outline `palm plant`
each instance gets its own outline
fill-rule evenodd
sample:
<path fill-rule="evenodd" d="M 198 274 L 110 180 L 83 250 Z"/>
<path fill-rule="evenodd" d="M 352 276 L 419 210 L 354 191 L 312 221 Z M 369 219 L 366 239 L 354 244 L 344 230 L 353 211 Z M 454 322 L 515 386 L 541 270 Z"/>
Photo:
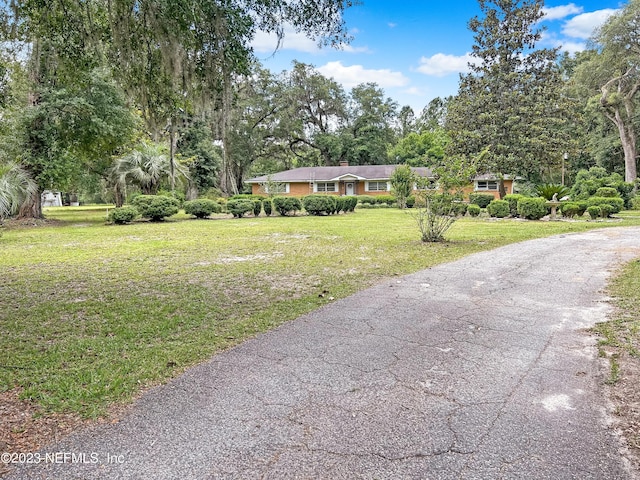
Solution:
<path fill-rule="evenodd" d="M 176 180 L 188 178 L 188 169 L 176 162 L 172 167 L 169 157 L 161 145 L 150 143 L 144 143 L 128 154 L 115 160 L 108 177 L 109 182 L 114 188 L 117 206 L 121 206 L 126 196 L 126 187 L 130 184 L 138 185 L 144 195 L 156 195 L 162 181 L 166 178 Z"/>
<path fill-rule="evenodd" d="M 37 195 L 38 191 L 37 185 L 28 172 L 15 162 L 11 162 L 4 164 L 0 164 L 0 219 L 4 219 L 17 213 L 22 205 L 34 195 Z"/>
<path fill-rule="evenodd" d="M 541 184 L 536 186 L 536 192 L 539 197 L 543 197 L 547 200 L 552 200 L 554 193 L 558 199 L 569 195 L 570 191 L 568 187 L 558 184 Z"/>

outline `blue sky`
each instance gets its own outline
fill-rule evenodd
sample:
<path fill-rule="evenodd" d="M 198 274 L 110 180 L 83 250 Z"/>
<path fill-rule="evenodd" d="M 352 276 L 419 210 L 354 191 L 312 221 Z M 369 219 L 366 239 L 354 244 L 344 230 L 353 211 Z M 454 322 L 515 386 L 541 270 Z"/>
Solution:
<path fill-rule="evenodd" d="M 313 42 L 287 28 L 282 48 L 273 55 L 276 41 L 273 37 L 259 33 L 253 41 L 254 51 L 265 67 L 275 72 L 290 69 L 293 60 L 314 65 L 323 74 L 336 80 L 348 90 L 359 83 L 374 82 L 384 89 L 386 94 L 401 105 L 411 105 L 418 114 L 431 99 L 455 94 L 457 90 L 459 73 L 465 69 L 473 42 L 473 36 L 466 26 L 470 18 L 480 13 L 477 0 L 451 0 L 447 2 L 395 0 L 363 0 L 361 5 L 348 9 L 345 15 L 347 27 L 354 40 L 340 51 L 329 48 L 319 49 Z M 577 0 L 573 2 L 548 0 L 545 7 L 547 15 L 540 25 L 547 28 L 539 47 L 558 47 L 571 53 L 584 49 L 593 30 L 626 2 L 618 0 Z"/>

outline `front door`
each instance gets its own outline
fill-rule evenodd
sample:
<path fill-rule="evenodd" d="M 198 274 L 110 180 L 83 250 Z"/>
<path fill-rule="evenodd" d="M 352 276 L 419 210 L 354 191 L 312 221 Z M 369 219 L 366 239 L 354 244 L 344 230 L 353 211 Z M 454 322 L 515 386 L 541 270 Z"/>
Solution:
<path fill-rule="evenodd" d="M 348 183 L 346 183 L 346 195 L 349 196 L 353 196 L 354 194 L 354 183 L 350 182 Z"/>

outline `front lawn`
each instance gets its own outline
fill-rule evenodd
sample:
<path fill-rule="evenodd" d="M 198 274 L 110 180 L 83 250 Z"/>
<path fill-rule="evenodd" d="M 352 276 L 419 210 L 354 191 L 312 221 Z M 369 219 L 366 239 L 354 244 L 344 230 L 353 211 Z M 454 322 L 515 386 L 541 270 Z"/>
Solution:
<path fill-rule="evenodd" d="M 7 228 L 0 240 L 0 331 L 0 392 L 22 387 L 22 396 L 50 411 L 75 412 L 88 417 L 100 416 L 112 403 L 128 401 L 143 388 L 160 382 L 228 347 L 332 301 L 372 285 L 388 277 L 409 273 L 476 252 L 527 239 L 606 226 L 640 225 L 640 217 L 631 215 L 621 222 L 529 222 L 514 220 L 463 219 L 455 223 L 449 235 L 450 243 L 422 244 L 412 216 L 395 209 L 358 210 L 352 214 L 327 217 L 267 217 L 238 219 L 187 220 L 185 214 L 162 223 L 137 222 L 126 226 L 104 225 L 105 208 L 64 208 L 47 210 L 48 217 L 59 221 L 44 226 Z"/>

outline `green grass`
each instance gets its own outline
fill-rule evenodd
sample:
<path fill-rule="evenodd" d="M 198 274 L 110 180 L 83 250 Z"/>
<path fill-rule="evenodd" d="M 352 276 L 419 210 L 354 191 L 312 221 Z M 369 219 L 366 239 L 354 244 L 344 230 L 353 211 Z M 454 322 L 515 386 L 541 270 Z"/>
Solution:
<path fill-rule="evenodd" d="M 45 211 L 55 224 L 37 227 L 6 228 L 0 243 L 0 376 L 0 391 L 23 387 L 22 396 L 40 404 L 45 410 L 76 412 L 88 417 L 101 416 L 112 403 L 128 401 L 146 386 L 160 383 L 223 349 L 337 299 L 370 286 L 390 276 L 406 274 L 479 251 L 527 239 L 612 225 L 640 225 L 640 218 L 631 216 L 621 222 L 533 222 L 466 219 L 455 223 L 445 244 L 422 244 L 412 216 L 394 209 L 359 210 L 354 214 L 326 217 L 268 217 L 239 219 L 187 220 L 184 214 L 162 223 L 137 222 L 126 226 L 105 225 L 105 207 L 65 208 Z"/>
<path fill-rule="evenodd" d="M 609 359 L 611 368 L 608 383 L 615 384 L 624 373 L 620 369 L 619 359 L 621 354 L 627 355 L 640 359 L 640 258 L 626 265 L 611 283 L 609 287 L 609 294 L 613 299 L 616 310 L 616 314 L 612 320 L 598 324 L 593 330 L 601 337 L 599 341 L 600 355 Z"/>

